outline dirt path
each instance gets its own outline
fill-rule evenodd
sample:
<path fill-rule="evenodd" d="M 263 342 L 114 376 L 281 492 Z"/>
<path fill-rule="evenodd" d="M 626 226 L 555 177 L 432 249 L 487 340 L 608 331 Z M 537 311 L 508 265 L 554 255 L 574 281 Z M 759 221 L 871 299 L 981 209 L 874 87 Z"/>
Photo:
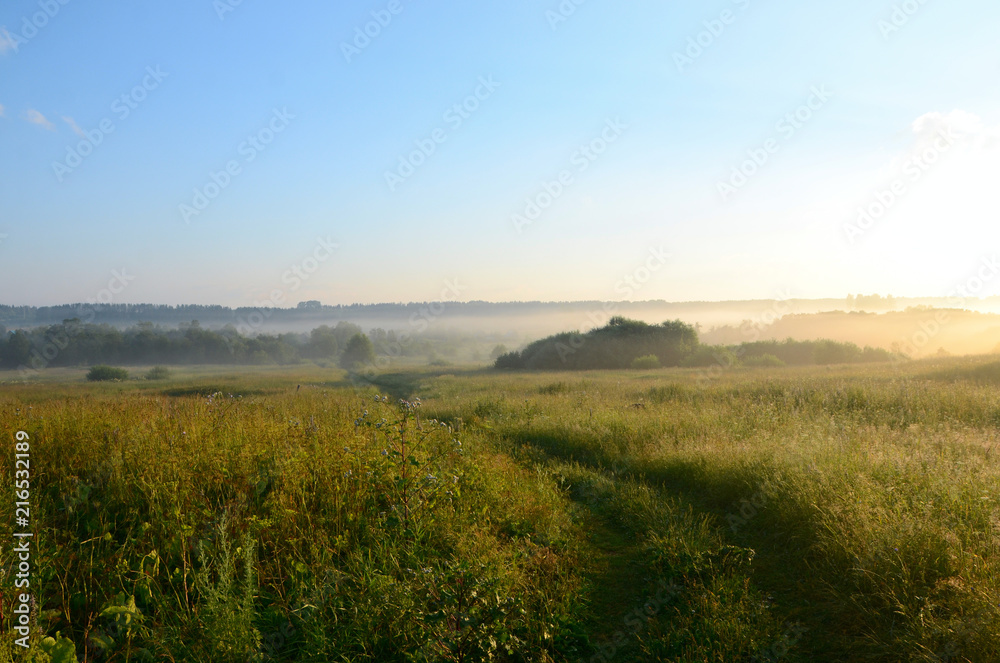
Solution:
<path fill-rule="evenodd" d="M 631 636 L 636 627 L 625 622 L 644 602 L 649 571 L 643 564 L 640 541 L 605 514 L 599 502 L 578 500 L 582 528 L 587 534 L 585 575 L 590 583 L 588 598 L 590 606 L 586 627 L 591 643 L 595 648 L 604 652 L 605 660 L 633 661 L 634 642 Z M 626 645 L 621 645 L 623 633 L 626 637 Z M 608 643 L 617 643 L 612 649 L 608 649 Z"/>

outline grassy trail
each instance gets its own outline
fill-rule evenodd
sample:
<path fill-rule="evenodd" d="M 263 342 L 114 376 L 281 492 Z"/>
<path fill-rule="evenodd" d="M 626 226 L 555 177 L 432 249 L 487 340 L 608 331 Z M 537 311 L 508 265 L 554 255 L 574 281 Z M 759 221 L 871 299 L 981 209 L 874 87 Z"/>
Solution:
<path fill-rule="evenodd" d="M 587 558 L 589 563 L 585 574 L 590 584 L 588 599 L 590 610 L 586 626 L 593 642 L 600 642 L 613 639 L 616 631 L 623 628 L 623 617 L 641 601 L 642 596 L 640 590 L 649 571 L 642 564 L 640 546 L 634 535 L 601 513 L 596 506 L 581 501 L 581 526 L 587 534 Z"/>

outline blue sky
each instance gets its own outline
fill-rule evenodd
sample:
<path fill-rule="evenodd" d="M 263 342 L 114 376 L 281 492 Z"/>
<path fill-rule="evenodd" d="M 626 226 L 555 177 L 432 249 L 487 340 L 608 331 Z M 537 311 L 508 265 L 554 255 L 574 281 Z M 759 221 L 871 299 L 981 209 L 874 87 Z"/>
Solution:
<path fill-rule="evenodd" d="M 314 299 L 329 303 L 438 300 L 451 282 L 462 300 L 703 300 L 842 296 L 858 292 L 944 296 L 996 248 L 1000 49 L 995 34 L 1000 6 L 986 0 L 796 2 L 736 0 L 695 3 L 512 0 L 482 3 L 386 1 L 344 3 L 207 0 L 117 5 L 69 0 L 11 1 L 0 11 L 0 303 L 40 305 L 93 300 L 241 305 Z M 881 195 L 886 211 L 861 227 L 859 208 L 877 211 Z M 1000 278 L 979 293 L 1000 293 Z M 620 287 L 630 274 L 637 287 Z"/>

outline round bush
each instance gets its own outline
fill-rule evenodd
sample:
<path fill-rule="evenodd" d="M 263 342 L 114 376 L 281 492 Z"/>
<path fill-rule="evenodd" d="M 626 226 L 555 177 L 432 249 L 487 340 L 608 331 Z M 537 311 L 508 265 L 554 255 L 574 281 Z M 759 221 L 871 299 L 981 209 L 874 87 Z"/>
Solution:
<path fill-rule="evenodd" d="M 169 369 L 163 366 L 155 366 L 148 371 L 145 375 L 145 379 L 150 380 L 164 380 L 170 378 L 170 373 Z"/>
<path fill-rule="evenodd" d="M 120 368 L 113 367 L 105 365 L 99 365 L 91 368 L 87 375 L 87 381 L 120 381 L 129 379 L 129 374 L 127 370 Z"/>

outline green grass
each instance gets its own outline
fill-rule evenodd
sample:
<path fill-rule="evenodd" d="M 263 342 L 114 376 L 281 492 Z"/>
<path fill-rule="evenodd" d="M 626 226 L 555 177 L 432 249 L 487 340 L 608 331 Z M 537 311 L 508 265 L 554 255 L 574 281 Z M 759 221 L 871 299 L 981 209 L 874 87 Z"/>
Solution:
<path fill-rule="evenodd" d="M 0 372 L 0 432 L 31 435 L 32 509 L 38 540 L 33 575 L 40 631 L 74 644 L 79 660 L 104 661 L 966 661 L 1000 661 L 1000 400 L 990 359 L 969 358 L 873 366 L 735 369 L 705 383 L 697 369 L 567 373 L 500 373 L 460 367 L 391 371 L 364 381 L 317 366 L 173 369 L 168 380 L 87 383 L 84 370 L 61 369 L 26 383 Z M 2 463 L 0 522 L 13 525 L 13 454 Z M 0 662 L 15 656 L 9 598 L 4 601 Z M 0 549 L 7 597 L 15 562 L 7 545 Z M 34 660 L 50 660 L 38 645 Z"/>

